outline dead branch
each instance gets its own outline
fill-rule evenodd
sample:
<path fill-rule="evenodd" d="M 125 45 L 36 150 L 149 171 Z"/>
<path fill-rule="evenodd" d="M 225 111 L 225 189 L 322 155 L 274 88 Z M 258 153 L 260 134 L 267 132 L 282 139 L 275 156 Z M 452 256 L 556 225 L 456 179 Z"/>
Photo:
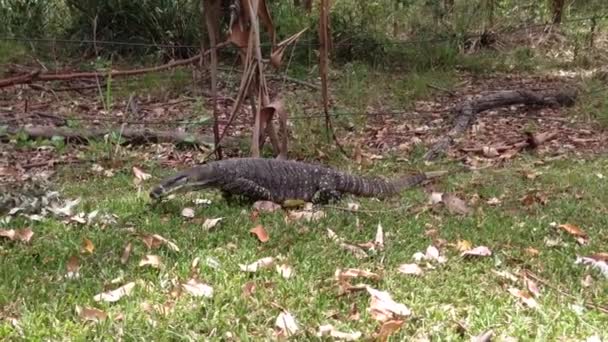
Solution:
<path fill-rule="evenodd" d="M 0 141 L 4 141 L 8 140 L 9 136 L 20 133 L 24 134 L 30 139 L 50 139 L 57 136 L 62 137 L 68 142 L 75 143 L 86 143 L 90 140 L 99 139 L 103 139 L 105 135 L 116 133 L 129 144 L 140 144 L 164 142 L 179 144 L 197 145 L 207 148 L 211 148 L 213 139 L 210 137 L 179 131 L 162 131 L 124 127 L 125 128 L 94 128 L 72 129 L 64 127 L 44 126 L 21 126 L 19 127 L 9 127 L 6 132 L 0 133 Z"/>
<path fill-rule="evenodd" d="M 542 92 L 535 92 L 527 90 L 510 91 L 502 91 L 491 94 L 475 100 L 468 101 L 457 107 L 455 111 L 456 115 L 453 126 L 448 133 L 431 147 L 424 156 L 425 160 L 433 160 L 446 151 L 449 147 L 453 145 L 457 137 L 461 135 L 473 124 L 476 119 L 478 114 L 484 111 L 495 108 L 513 105 L 544 106 L 569 106 L 573 105 L 576 97 L 576 91 L 568 89 L 566 90 L 554 90 Z"/>
<path fill-rule="evenodd" d="M 128 70 L 116 70 L 109 72 L 87 72 L 65 73 L 43 73 L 38 70 L 33 71 L 28 74 L 0 80 L 0 88 L 21 84 L 26 84 L 38 81 L 63 81 L 76 79 L 97 78 L 105 79 L 107 77 L 122 77 L 133 76 L 148 73 L 157 72 L 173 68 L 178 66 L 187 65 L 199 62 L 201 58 L 201 53 L 187 59 L 172 61 L 166 64 L 153 67 Z M 216 49 L 229 45 L 229 42 L 223 42 L 216 45 Z M 208 50 L 203 54 L 205 55 L 209 54 L 212 50 Z"/>

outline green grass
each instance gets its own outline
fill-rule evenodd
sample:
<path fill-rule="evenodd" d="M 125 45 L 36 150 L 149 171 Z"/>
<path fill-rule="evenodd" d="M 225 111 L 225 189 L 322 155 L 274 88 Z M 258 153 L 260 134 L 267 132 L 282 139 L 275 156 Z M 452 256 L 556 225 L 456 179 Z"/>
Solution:
<path fill-rule="evenodd" d="M 591 309 L 577 315 L 570 306 L 585 301 L 601 304 L 608 302 L 608 287 L 599 274 L 574 264 L 575 256 L 607 251 L 606 180 L 595 176 L 608 168 L 608 158 L 585 161 L 552 161 L 538 166 L 532 158 L 525 158 L 508 169 L 486 170 L 479 173 L 456 173 L 440 181 L 436 188 L 455 192 L 467 200 L 477 193 L 481 198 L 471 217 L 454 216 L 441 209 L 415 214 L 384 209 L 400 205 L 423 205 L 427 200 L 421 189 L 406 192 L 400 199 L 383 202 L 357 199 L 365 210 L 381 210 L 377 213 L 352 213 L 326 208 L 327 217 L 316 223 L 286 223 L 282 213 L 264 214 L 254 224 L 247 205 L 221 200 L 215 192 L 185 195 L 156 206 L 149 205 L 145 192 L 137 195 L 128 164 L 112 178 L 95 175 L 86 168 L 62 171 L 58 183 L 64 195 L 84 198 L 78 210 L 89 212 L 96 209 L 119 216 L 119 224 L 108 227 L 67 225 L 55 219 L 32 223 L 19 218 L 8 224 L 10 228 L 31 227 L 35 233 L 30 245 L 3 241 L 0 245 L 0 317 L 18 318 L 20 330 L 13 327 L 9 320 L 0 320 L 0 340 L 107 340 L 121 337 L 127 340 L 221 340 L 228 331 L 241 340 L 264 340 L 271 337 L 278 304 L 292 312 L 303 328 L 297 340 L 313 339 L 319 324 L 330 323 L 345 331 L 359 330 L 369 337 L 379 326 L 366 311 L 370 301 L 365 293 L 338 297 L 332 278 L 336 268 L 357 267 L 381 273 L 383 278 L 372 285 L 391 294 L 412 309 L 413 314 L 393 341 L 405 340 L 412 336 L 427 336 L 434 340 L 460 340 L 492 328 L 499 336 L 511 336 L 526 340 L 583 339 L 594 334 L 605 335 L 608 316 Z M 412 254 L 424 250 L 432 242 L 424 233 L 427 225 L 436 227 L 441 238 L 454 243 L 460 238 L 492 248 L 493 257 L 470 260 L 461 259 L 453 248 L 445 246 L 441 249 L 449 258 L 448 262 L 418 278 L 397 274 L 398 264 L 412 262 Z M 542 287 L 538 310 L 525 309 L 505 290 L 509 282 L 493 274 L 491 269 L 512 271 L 515 275 L 519 269 L 529 269 L 577 299 L 571 299 L 550 288 Z M 385 250 L 365 260 L 359 260 L 330 241 L 325 232 L 328 227 L 349 241 L 365 242 L 373 239 L 379 221 L 385 229 Z M 186 295 L 176 298 L 171 297 L 172 282 L 187 281 L 191 276 L 190 263 L 196 256 L 202 260 L 197 268 L 201 280 L 213 286 L 215 293 L 212 299 L 197 299 Z M 240 271 L 237 264 L 252 262 L 262 257 L 279 255 L 295 269 L 295 276 L 285 281 L 272 268 L 250 275 Z M 132 294 L 113 304 L 93 302 L 94 294 L 117 287 L 110 282 L 122 276 L 122 284 L 133 280 L 138 284 Z M 157 233 L 176 242 L 182 251 L 174 252 L 164 248 L 148 251 L 134 233 Z M 578 246 L 572 238 L 551 227 L 550 222 L 577 224 L 590 235 L 589 246 Z M 109 313 L 112 318 L 100 324 L 82 322 L 75 313 L 75 305 L 96 307 Z M 213 198 L 210 207 L 197 207 L 194 222 L 182 218 L 179 211 L 186 206 L 195 207 L 190 200 L 196 196 Z M 524 207 L 519 200 L 531 189 L 539 189 L 547 194 L 548 204 Z M 81 279 L 69 280 L 64 278 L 67 260 L 73 254 L 81 257 Z M 147 253 L 160 255 L 167 266 L 162 270 L 138 267 L 139 260 Z M 174 312 L 167 315 L 145 313 L 141 303 L 161 304 L 175 301 Z M 366 172 L 394 174 L 404 166 L 385 160 Z M 264 225 L 270 234 L 270 242 L 262 244 L 247 232 L 258 223 Z M 203 218 L 225 217 L 221 225 L 210 233 L 200 228 Z M 118 260 L 127 241 L 135 244 L 130 261 L 124 266 Z M 149 163 L 146 168 L 156 176 L 145 185 L 150 186 L 169 171 Z M 91 239 L 97 249 L 90 255 L 79 254 L 83 238 Z M 549 248 L 543 243 L 546 237 L 561 237 L 567 246 Z M 242 286 L 248 282 L 256 282 L 258 291 L 250 297 L 242 296 Z M 360 321 L 350 321 L 345 318 L 354 303 L 361 313 Z M 589 289 L 581 286 L 581 278 L 590 273 L 596 281 Z M 221 262 L 218 270 L 205 265 L 208 256 Z M 486 205 L 486 199 L 503 195 L 499 206 Z M 462 322 L 469 328 L 464 337 L 459 335 L 457 322 Z M 529 246 L 542 252 L 535 258 L 524 253 Z M 532 171 L 543 173 L 532 180 L 521 175 Z M 326 318 L 328 312 L 338 312 L 338 319 Z M 356 228 L 357 217 L 361 228 Z"/>

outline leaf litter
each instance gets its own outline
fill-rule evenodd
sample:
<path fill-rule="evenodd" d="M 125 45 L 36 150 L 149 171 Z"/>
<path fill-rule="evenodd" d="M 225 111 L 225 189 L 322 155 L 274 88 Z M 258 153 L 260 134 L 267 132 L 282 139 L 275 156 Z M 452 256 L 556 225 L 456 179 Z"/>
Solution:
<path fill-rule="evenodd" d="M 299 329 L 298 323 L 295 318 L 290 312 L 286 311 L 282 311 L 277 317 L 275 321 L 275 325 L 279 330 L 277 334 L 280 336 L 291 336 L 297 333 Z"/>
<path fill-rule="evenodd" d="M 98 294 L 93 297 L 94 301 L 116 302 L 125 296 L 130 295 L 135 286 L 135 282 L 130 282 L 114 290 L 109 291 Z"/>
<path fill-rule="evenodd" d="M 241 271 L 254 273 L 258 271 L 260 269 L 262 269 L 270 267 L 275 264 L 275 259 L 272 257 L 266 257 L 258 260 L 252 263 L 247 265 L 243 264 L 239 264 L 239 269 L 240 267 Z"/>
<path fill-rule="evenodd" d="M 358 332 L 352 332 L 348 333 L 337 330 L 333 325 L 329 324 L 326 324 L 319 326 L 319 330 L 316 337 L 331 337 L 338 340 L 347 341 L 354 341 L 358 340 L 362 337 L 362 333 L 357 331 Z"/>
<path fill-rule="evenodd" d="M 181 287 L 188 293 L 193 296 L 198 297 L 202 297 L 211 298 L 213 295 L 213 289 L 212 287 L 193 278 L 182 284 Z"/>

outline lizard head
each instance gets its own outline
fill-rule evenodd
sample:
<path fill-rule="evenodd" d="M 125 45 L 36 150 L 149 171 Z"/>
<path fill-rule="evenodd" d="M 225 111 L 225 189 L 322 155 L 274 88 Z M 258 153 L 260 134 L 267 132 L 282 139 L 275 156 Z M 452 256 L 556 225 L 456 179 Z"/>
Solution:
<path fill-rule="evenodd" d="M 209 186 L 213 183 L 215 179 L 212 167 L 208 165 L 202 165 L 178 173 L 172 176 L 170 176 L 161 181 L 158 185 L 151 190 L 150 197 L 154 199 L 159 199 L 172 193 L 196 190 Z"/>

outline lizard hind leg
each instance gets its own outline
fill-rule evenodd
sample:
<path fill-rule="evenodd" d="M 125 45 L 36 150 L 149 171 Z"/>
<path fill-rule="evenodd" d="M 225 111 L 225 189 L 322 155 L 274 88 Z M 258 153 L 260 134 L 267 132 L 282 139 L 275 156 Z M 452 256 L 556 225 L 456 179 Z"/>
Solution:
<path fill-rule="evenodd" d="M 222 186 L 222 192 L 228 193 L 233 195 L 237 195 L 246 197 L 252 200 L 273 200 L 271 192 L 266 188 L 250 180 L 242 178 L 238 178 L 229 183 Z"/>

